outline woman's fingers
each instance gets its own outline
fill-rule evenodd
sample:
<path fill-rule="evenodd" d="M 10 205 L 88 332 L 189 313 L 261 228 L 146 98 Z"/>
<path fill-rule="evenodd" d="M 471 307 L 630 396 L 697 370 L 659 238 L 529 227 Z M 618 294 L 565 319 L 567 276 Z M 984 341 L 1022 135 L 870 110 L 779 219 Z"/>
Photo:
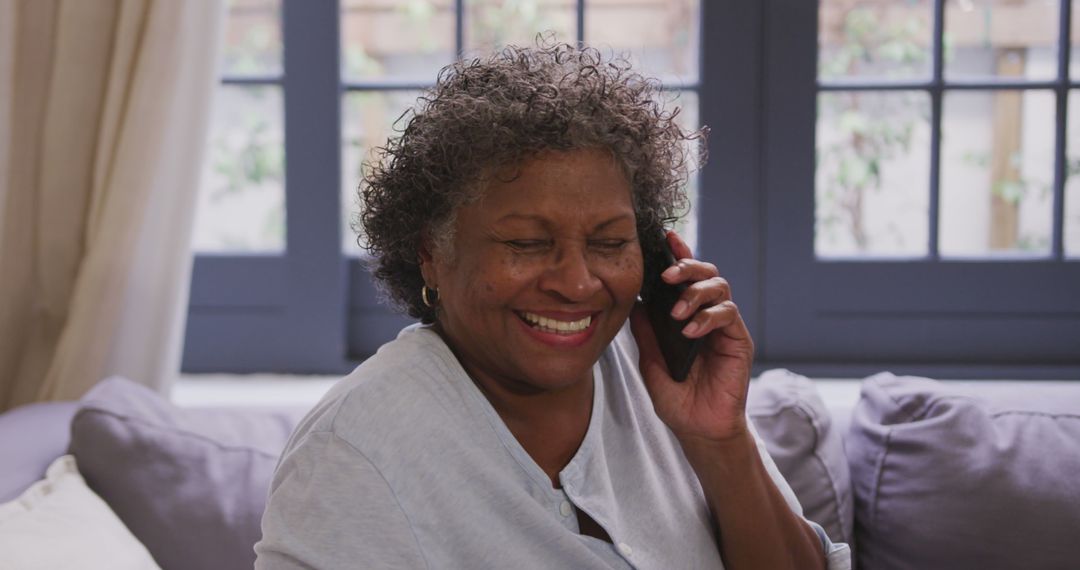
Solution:
<path fill-rule="evenodd" d="M 749 338 L 749 334 L 732 299 L 731 287 L 727 280 L 719 276 L 718 268 L 711 263 L 694 259 L 689 247 L 674 231 L 668 231 L 667 236 L 668 244 L 677 260 L 675 264 L 664 271 L 661 276 L 665 282 L 672 284 L 691 282 L 672 310 L 672 317 L 682 320 L 693 317 L 683 330 L 684 335 L 690 338 L 702 337 L 717 329 L 732 327 L 731 331 L 725 330 L 725 335 L 734 338 Z"/>
<path fill-rule="evenodd" d="M 666 233 L 668 245 L 676 260 L 675 264 L 665 269 L 661 275 L 665 282 L 672 284 L 688 281 L 699 281 L 720 275 L 715 265 L 695 259 L 688 245 L 673 230 Z"/>
<path fill-rule="evenodd" d="M 735 303 L 729 299 L 716 305 L 698 311 L 687 325 L 683 328 L 683 334 L 689 338 L 699 338 L 719 329 L 723 329 L 724 336 L 737 340 L 750 340 L 750 335 Z"/>
<path fill-rule="evenodd" d="M 672 284 L 688 281 L 699 281 L 718 276 L 719 272 L 715 265 L 702 261 L 689 258 L 685 258 L 678 261 L 673 265 L 667 268 L 661 275 L 665 282 Z"/>
<path fill-rule="evenodd" d="M 693 259 L 693 253 L 689 247 L 675 231 L 668 231 L 666 235 L 668 243 L 676 260 L 679 260 L 688 258 Z"/>
<path fill-rule="evenodd" d="M 682 294 L 678 303 L 673 307 L 672 316 L 676 319 L 685 319 L 691 316 L 701 307 L 715 305 L 731 299 L 731 291 L 730 284 L 721 277 L 716 276 L 690 284 Z"/>

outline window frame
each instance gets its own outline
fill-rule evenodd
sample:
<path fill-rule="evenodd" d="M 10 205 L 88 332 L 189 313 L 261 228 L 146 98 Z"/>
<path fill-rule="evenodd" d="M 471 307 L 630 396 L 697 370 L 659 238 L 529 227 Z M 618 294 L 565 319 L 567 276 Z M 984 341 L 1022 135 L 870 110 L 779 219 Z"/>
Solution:
<path fill-rule="evenodd" d="M 281 86 L 285 113 L 285 164 L 286 246 L 282 254 L 195 254 L 182 368 L 185 373 L 229 372 L 241 373 L 269 371 L 302 374 L 339 374 L 348 372 L 413 320 L 392 310 L 381 301 L 378 289 L 365 268 L 366 259 L 343 255 L 340 242 L 341 140 L 341 100 L 350 92 L 412 90 L 430 87 L 434 82 L 386 80 L 345 82 L 340 71 L 340 6 L 338 1 L 282 0 L 283 73 L 279 76 L 225 76 L 224 85 Z M 465 52 L 465 0 L 454 0 L 456 54 L 459 59 Z M 585 32 L 586 0 L 576 2 L 576 40 L 581 42 Z M 696 91 L 698 83 L 670 85 L 671 90 Z"/>
<path fill-rule="evenodd" d="M 817 80 L 817 4 L 788 0 L 767 0 L 765 7 L 764 105 L 762 111 L 762 208 L 769 216 L 762 228 L 762 295 L 770 301 L 759 307 L 761 365 L 790 367 L 817 376 L 858 376 L 880 370 L 954 378 L 1067 378 L 1080 374 L 1080 297 L 1075 294 L 1080 283 L 1080 262 L 1062 256 L 1065 137 L 1068 90 L 1078 86 L 1068 78 L 1070 0 L 1062 0 L 1058 76 L 1053 82 L 989 81 L 948 81 L 943 78 L 942 45 L 945 1 L 936 0 L 933 75 L 929 81 L 886 87 L 891 89 L 913 87 L 931 93 L 931 162 L 930 253 L 925 259 L 816 259 L 814 251 L 814 160 L 817 93 L 830 90 L 876 88 L 858 84 L 822 83 Z M 1053 245 L 1050 258 L 942 259 L 937 253 L 937 207 L 942 106 L 943 94 L 954 89 L 1053 89 L 1057 98 Z"/>
<path fill-rule="evenodd" d="M 729 282 L 757 345 L 756 372 L 779 365 L 814 376 L 855 377 L 883 370 L 950 378 L 1064 378 L 1080 376 L 1080 302 L 1067 284 L 1080 284 L 1080 262 L 1063 260 L 959 261 L 819 261 L 813 256 L 813 215 L 818 3 L 793 0 L 724 3 L 700 1 L 698 83 L 671 87 L 698 92 L 700 123 L 714 126 L 709 138 L 710 158 L 699 174 L 698 256 L 714 262 Z M 183 367 L 184 372 L 260 372 L 340 374 L 347 372 L 412 320 L 382 305 L 362 259 L 343 255 L 340 243 L 341 103 L 349 89 L 410 89 L 427 85 L 343 84 L 339 66 L 339 9 L 337 1 L 282 0 L 284 72 L 280 78 L 227 78 L 225 83 L 281 82 L 285 104 L 287 237 L 284 255 L 197 255 L 194 264 Z M 1055 217 L 1061 220 L 1064 177 L 1063 150 L 1060 146 L 1055 166 Z M 459 57 L 464 43 L 463 0 L 456 0 L 455 38 Z M 1059 95 L 1057 137 L 1064 137 L 1066 104 Z M 585 4 L 578 1 L 577 39 L 585 32 Z M 1061 30 L 1067 44 L 1069 19 L 1064 18 Z M 1060 226 L 1053 239 L 1060 253 Z M 1067 81 L 1065 93 L 1079 84 Z M 945 2 L 936 0 L 939 17 Z"/>
<path fill-rule="evenodd" d="M 194 262 L 182 368 L 183 372 L 261 372 L 341 374 L 353 366 L 345 357 L 345 264 L 340 252 L 340 92 L 337 1 L 282 0 L 283 73 L 279 76 L 257 77 L 225 77 L 223 84 L 281 86 L 284 105 L 286 242 L 282 254 L 196 254 Z"/>

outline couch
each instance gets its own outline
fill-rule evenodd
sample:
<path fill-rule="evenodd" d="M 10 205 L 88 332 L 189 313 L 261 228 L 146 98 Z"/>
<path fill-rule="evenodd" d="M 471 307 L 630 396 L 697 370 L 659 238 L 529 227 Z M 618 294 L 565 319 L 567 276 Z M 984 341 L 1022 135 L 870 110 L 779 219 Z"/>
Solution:
<path fill-rule="evenodd" d="M 1080 384 L 1030 388 L 1022 383 L 953 384 L 884 373 L 865 379 L 855 408 L 827 408 L 809 379 L 784 370 L 772 370 L 753 380 L 747 412 L 811 519 L 822 525 L 835 540 L 851 543 L 858 569 L 1080 569 Z M 143 387 L 119 377 L 102 381 L 79 402 L 33 404 L 0 414 L 0 568 L 127 568 L 206 569 L 251 568 L 268 483 L 279 452 L 305 409 L 265 409 L 179 408 Z"/>

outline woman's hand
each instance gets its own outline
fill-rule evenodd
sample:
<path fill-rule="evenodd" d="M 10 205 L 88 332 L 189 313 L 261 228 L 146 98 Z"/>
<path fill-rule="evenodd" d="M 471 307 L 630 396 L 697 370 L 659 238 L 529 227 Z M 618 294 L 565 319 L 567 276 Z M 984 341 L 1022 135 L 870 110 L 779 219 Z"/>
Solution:
<path fill-rule="evenodd" d="M 746 438 L 749 433 L 745 415 L 746 399 L 754 349 L 752 340 L 737 307 L 731 299 L 731 288 L 712 264 L 693 259 L 691 250 L 673 231 L 667 234 L 668 243 L 678 262 L 661 274 L 662 279 L 669 284 L 688 283 L 688 287 L 673 310 L 673 317 L 680 320 L 693 316 L 684 329 L 684 335 L 690 338 L 705 338 L 685 382 L 675 382 L 669 375 L 644 307 L 636 306 L 631 315 L 631 327 L 639 348 L 641 373 L 657 414 L 673 432 L 683 445 L 715 445 Z"/>
<path fill-rule="evenodd" d="M 745 409 L 754 349 L 750 335 L 731 297 L 730 287 L 713 265 L 693 259 L 689 247 L 672 231 L 666 236 L 678 263 L 661 274 L 666 283 L 689 283 L 672 313 L 677 320 L 692 317 L 683 332 L 687 337 L 705 339 L 685 382 L 677 383 L 669 375 L 644 307 L 634 307 L 630 321 L 640 352 L 640 369 L 658 417 L 673 431 L 700 482 L 716 528 L 721 555 L 727 568 L 825 568 L 825 558 L 818 534 L 790 509 L 779 489 L 772 483 L 747 424 Z"/>

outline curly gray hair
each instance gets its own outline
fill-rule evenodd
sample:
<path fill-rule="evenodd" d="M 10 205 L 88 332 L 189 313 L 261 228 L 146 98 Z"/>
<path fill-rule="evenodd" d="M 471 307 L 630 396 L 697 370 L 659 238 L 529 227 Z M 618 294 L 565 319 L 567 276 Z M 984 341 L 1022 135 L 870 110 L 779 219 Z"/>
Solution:
<path fill-rule="evenodd" d="M 675 122 L 680 108 L 666 110 L 660 99 L 660 82 L 634 73 L 624 57 L 606 57 L 597 49 L 554 43 L 539 37 L 536 47 L 508 47 L 484 59 L 462 60 L 441 70 L 436 85 L 418 99 L 416 107 L 399 118 L 405 129 L 375 151 L 375 159 L 365 164 L 360 190 L 359 230 L 374 261 L 372 271 L 389 300 L 424 322 L 434 322 L 436 312 L 421 301 L 423 281 L 417 257 L 425 235 L 433 244 L 436 254 L 453 256 L 453 232 L 457 208 L 481 196 L 488 178 L 497 170 L 518 165 L 541 151 L 601 148 L 610 151 L 631 182 L 639 238 L 644 252 L 658 250 L 663 230 L 688 209 L 684 189 L 692 150 L 704 162 L 706 129 L 686 131 Z"/>

